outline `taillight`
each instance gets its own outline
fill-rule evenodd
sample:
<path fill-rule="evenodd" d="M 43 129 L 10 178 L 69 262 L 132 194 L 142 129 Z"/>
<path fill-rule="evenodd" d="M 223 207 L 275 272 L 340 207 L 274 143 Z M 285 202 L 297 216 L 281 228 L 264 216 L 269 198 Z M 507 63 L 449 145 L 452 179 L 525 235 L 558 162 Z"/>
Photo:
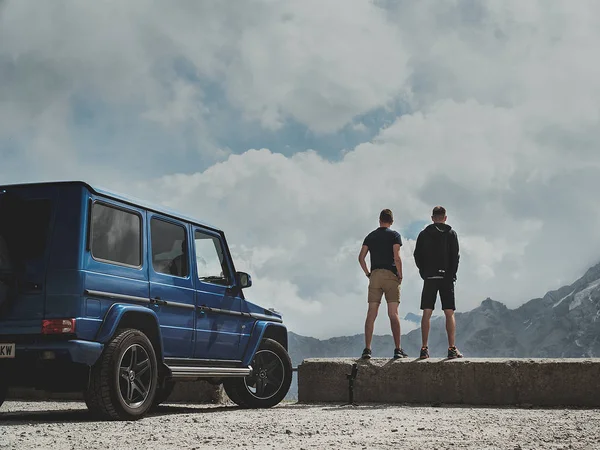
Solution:
<path fill-rule="evenodd" d="M 41 334 L 67 334 L 75 332 L 75 319 L 53 319 L 49 320 L 43 320 L 42 325 Z"/>

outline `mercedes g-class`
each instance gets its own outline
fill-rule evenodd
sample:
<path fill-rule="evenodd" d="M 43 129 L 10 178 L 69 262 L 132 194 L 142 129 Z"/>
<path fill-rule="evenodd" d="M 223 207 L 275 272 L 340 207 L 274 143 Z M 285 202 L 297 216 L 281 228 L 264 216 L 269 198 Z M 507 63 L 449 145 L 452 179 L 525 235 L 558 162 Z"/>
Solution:
<path fill-rule="evenodd" d="M 88 408 L 97 416 L 117 420 L 130 420 L 142 417 L 151 408 L 166 400 L 177 381 L 204 379 L 223 384 L 229 398 L 242 407 L 258 408 L 275 406 L 287 395 L 292 376 L 292 366 L 287 350 L 287 331 L 278 312 L 258 306 L 246 299 L 242 290 L 251 286 L 251 276 L 236 270 L 223 231 L 181 214 L 74 181 L 0 186 L 0 406 L 12 386 L 32 387 L 50 392 L 82 392 Z"/>

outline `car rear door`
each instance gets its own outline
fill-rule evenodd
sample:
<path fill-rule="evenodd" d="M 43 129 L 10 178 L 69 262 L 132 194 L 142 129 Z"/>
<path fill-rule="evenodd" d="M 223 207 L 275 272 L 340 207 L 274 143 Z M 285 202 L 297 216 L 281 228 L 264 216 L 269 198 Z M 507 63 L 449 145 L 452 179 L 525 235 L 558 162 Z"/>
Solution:
<path fill-rule="evenodd" d="M 194 283 L 191 276 L 190 245 L 190 226 L 184 222 L 155 213 L 148 212 L 148 219 L 150 232 L 148 238 L 150 265 L 149 271 L 150 289 L 150 299 L 159 319 L 165 357 L 175 358 L 190 358 L 192 353 L 195 319 L 195 298 Z"/>
<path fill-rule="evenodd" d="M 45 310 L 45 279 L 49 253 L 49 242 L 52 232 L 56 202 L 58 197 L 58 187 L 49 185 L 20 186 L 0 188 L 0 334 L 36 334 L 40 332 Z"/>

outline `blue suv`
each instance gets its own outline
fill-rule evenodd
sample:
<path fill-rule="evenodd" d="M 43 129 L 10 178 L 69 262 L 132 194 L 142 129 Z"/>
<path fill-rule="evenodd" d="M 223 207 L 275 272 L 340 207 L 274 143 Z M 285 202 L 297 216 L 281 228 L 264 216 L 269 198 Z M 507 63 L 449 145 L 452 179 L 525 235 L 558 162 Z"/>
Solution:
<path fill-rule="evenodd" d="M 263 408 L 277 405 L 289 391 L 293 367 L 287 351 L 287 331 L 280 314 L 247 301 L 242 290 L 252 285 L 249 274 L 236 271 L 222 230 L 182 215 L 93 187 L 83 182 L 57 182 L 0 186 L 0 406 L 10 386 L 27 386 L 51 392 L 83 392 L 87 406 L 97 416 L 109 419 L 128 420 L 140 418 L 152 408 L 167 399 L 176 382 L 203 379 L 222 384 L 229 398 L 242 407 Z"/>

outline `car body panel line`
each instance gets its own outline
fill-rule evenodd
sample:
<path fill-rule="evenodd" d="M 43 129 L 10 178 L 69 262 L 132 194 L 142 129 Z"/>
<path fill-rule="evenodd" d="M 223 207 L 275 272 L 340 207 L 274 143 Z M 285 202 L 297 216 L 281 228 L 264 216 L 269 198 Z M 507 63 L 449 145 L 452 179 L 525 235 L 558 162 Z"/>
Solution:
<path fill-rule="evenodd" d="M 126 300 L 136 302 L 151 303 L 151 300 L 147 298 L 129 295 L 115 293 L 102 291 L 92 290 L 86 289 L 84 292 L 85 295 L 106 298 L 120 300 Z"/>

